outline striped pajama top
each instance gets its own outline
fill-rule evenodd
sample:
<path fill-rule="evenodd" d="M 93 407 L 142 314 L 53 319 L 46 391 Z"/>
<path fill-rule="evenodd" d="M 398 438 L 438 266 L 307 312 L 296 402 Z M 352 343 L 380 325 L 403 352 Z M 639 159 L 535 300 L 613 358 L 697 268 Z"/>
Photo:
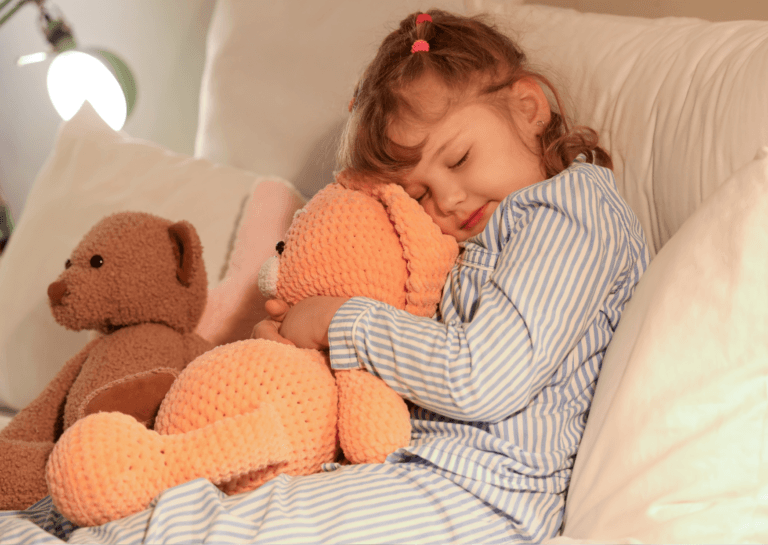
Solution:
<path fill-rule="evenodd" d="M 467 241 L 449 276 L 436 319 L 420 318 L 368 298 L 352 298 L 337 311 L 329 330 L 331 362 L 334 369 L 366 368 L 412 403 L 412 444 L 390 456 L 387 461 L 413 461 L 428 465 L 512 517 L 525 517 L 530 510 L 552 510 L 553 502 L 535 499 L 555 495 L 564 497 L 594 391 L 603 356 L 625 306 L 650 259 L 643 232 L 637 218 L 618 193 L 612 171 L 583 161 L 582 155 L 569 168 L 554 177 L 512 193 L 499 204 L 483 232 Z M 537 513 L 536 517 L 562 517 L 562 500 L 556 513 Z"/>

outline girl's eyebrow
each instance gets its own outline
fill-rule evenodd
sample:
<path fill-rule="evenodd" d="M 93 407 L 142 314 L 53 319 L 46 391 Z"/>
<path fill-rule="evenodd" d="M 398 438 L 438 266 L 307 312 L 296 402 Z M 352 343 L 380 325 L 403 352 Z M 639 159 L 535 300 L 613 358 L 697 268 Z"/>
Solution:
<path fill-rule="evenodd" d="M 456 140 L 456 138 L 462 133 L 460 128 L 455 134 L 441 145 L 436 151 L 433 157 L 439 157 L 452 142 Z"/>

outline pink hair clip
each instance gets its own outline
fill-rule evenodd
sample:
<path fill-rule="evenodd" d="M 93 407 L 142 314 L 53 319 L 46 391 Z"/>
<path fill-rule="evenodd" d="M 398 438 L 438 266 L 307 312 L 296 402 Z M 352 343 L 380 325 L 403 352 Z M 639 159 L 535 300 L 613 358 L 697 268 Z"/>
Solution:
<path fill-rule="evenodd" d="M 432 22 L 432 19 L 430 15 L 425 13 L 422 13 L 417 16 L 416 21 L 416 25 L 418 25 L 424 22 Z"/>
<path fill-rule="evenodd" d="M 421 51 L 425 52 L 429 52 L 429 44 L 426 40 L 419 39 L 414 42 L 411 49 L 411 53 L 421 52 Z"/>

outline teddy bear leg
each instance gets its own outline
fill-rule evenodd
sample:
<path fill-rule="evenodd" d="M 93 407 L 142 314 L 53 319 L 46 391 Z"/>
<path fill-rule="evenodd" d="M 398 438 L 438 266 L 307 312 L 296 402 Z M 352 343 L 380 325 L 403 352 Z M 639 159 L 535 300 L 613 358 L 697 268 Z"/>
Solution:
<path fill-rule="evenodd" d="M 63 420 L 64 406 L 69 392 L 78 375 L 87 356 L 99 340 L 93 340 L 76 355 L 66 362 L 54 378 L 38 396 L 15 416 L 0 432 L 0 510 L 20 510 L 28 507 L 48 495 L 48 490 L 45 480 L 45 468 L 47 459 L 63 428 Z"/>
<path fill-rule="evenodd" d="M 28 507 L 48 495 L 48 490 L 45 479 L 45 470 L 46 462 L 54 445 L 54 442 L 28 442 L 3 439 L 0 442 L 0 497 L 0 510 L 20 510 Z"/>
<path fill-rule="evenodd" d="M 179 370 L 171 368 L 159 368 L 130 375 L 111 382 L 91 392 L 84 401 L 77 415 L 78 419 L 100 412 L 120 412 L 132 416 L 139 422 L 150 428 L 154 427 L 154 422 L 161 403 L 174 381 L 179 375 Z"/>
<path fill-rule="evenodd" d="M 336 379 L 339 396 L 339 416 L 338 427 L 340 444 L 347 460 L 355 464 L 366 463 L 381 463 L 390 454 L 399 448 L 407 446 L 410 441 L 411 429 L 409 412 L 404 400 L 380 379 L 364 370 L 336 371 Z"/>
<path fill-rule="evenodd" d="M 293 450 L 276 410 L 267 404 L 250 413 L 224 419 L 202 428 L 175 435 L 162 435 L 145 427 L 130 416 L 120 413 L 96 413 L 78 421 L 62 435 L 50 456 L 46 473 L 49 490 L 55 505 L 64 516 L 79 526 L 99 525 L 146 509 L 154 498 L 166 489 L 196 478 L 206 478 L 217 484 L 257 468 L 288 462 Z"/>

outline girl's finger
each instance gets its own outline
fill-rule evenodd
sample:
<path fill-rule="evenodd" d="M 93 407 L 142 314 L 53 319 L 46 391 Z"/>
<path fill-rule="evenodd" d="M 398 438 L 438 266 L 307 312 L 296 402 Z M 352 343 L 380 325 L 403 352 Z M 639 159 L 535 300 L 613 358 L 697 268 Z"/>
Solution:
<path fill-rule="evenodd" d="M 266 319 L 256 324 L 253 329 L 252 334 L 252 338 L 257 339 L 261 339 L 273 341 L 288 345 L 295 346 L 293 342 L 280 335 L 279 330 L 279 323 L 268 319 Z"/>
<path fill-rule="evenodd" d="M 284 320 L 285 316 L 289 309 L 288 304 L 281 300 L 277 299 L 271 299 L 266 301 L 265 305 L 265 309 L 270 316 L 270 319 L 274 321 L 281 322 Z"/>

